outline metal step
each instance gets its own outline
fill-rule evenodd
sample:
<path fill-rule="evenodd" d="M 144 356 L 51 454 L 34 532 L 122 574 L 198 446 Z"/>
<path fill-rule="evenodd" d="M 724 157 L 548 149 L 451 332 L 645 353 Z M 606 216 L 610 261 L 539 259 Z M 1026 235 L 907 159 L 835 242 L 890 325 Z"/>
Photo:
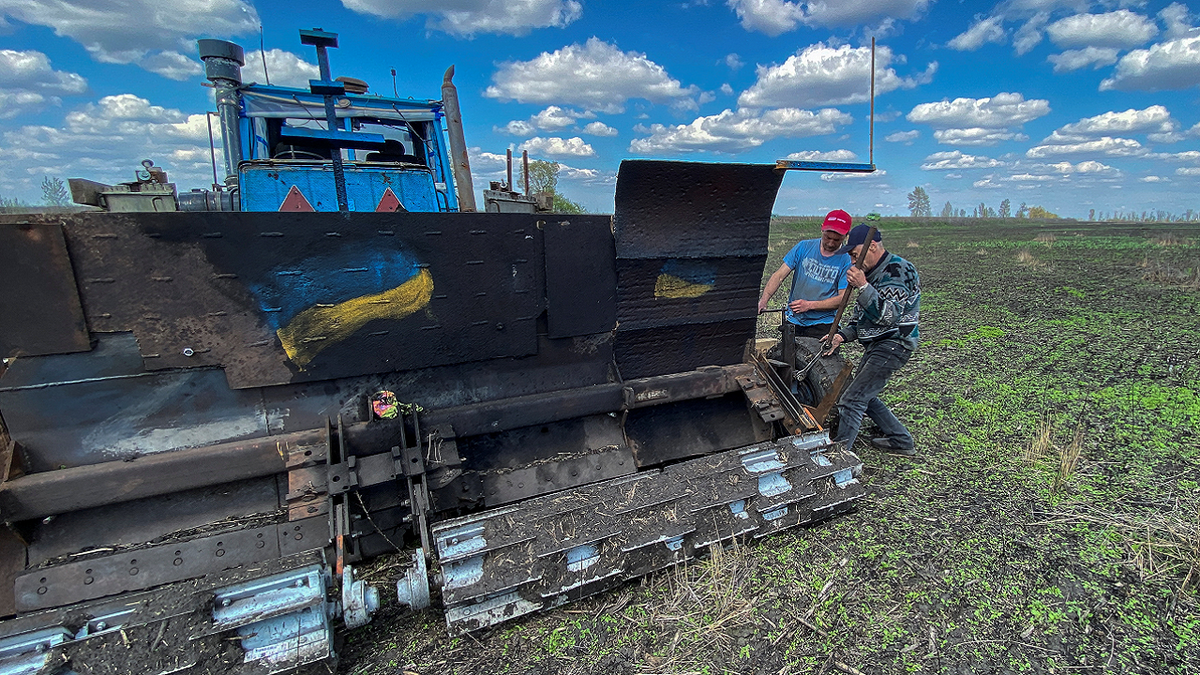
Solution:
<path fill-rule="evenodd" d="M 630 579 L 690 560 L 705 547 L 749 540 L 801 524 L 814 522 L 849 509 L 866 491 L 858 479 L 863 465 L 855 454 L 832 444 L 824 430 L 718 453 L 663 468 L 551 494 L 508 507 L 439 523 L 432 528 L 436 554 L 443 576 L 442 596 L 448 626 L 454 631 L 469 632 L 613 588 Z"/>

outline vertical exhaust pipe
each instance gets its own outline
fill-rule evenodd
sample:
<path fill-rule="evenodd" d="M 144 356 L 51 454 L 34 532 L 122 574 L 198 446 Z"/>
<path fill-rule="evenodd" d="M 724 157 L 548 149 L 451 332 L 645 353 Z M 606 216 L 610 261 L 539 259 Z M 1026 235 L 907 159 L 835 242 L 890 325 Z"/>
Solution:
<path fill-rule="evenodd" d="M 205 76 L 214 86 L 217 111 L 220 121 L 225 169 L 225 184 L 229 189 L 237 188 L 237 168 L 243 157 L 240 139 L 238 115 L 241 101 L 236 91 L 241 84 L 241 68 L 245 63 L 243 49 L 234 43 L 212 39 L 203 39 L 198 41 L 199 56 L 205 65 Z"/>
<path fill-rule="evenodd" d="M 511 192 L 514 192 L 513 177 L 513 156 L 512 149 L 510 148 L 506 150 L 507 160 L 507 166 L 506 189 Z"/>
<path fill-rule="evenodd" d="M 522 171 L 524 186 L 524 195 L 528 198 L 530 189 L 529 180 L 529 163 L 527 150 L 522 150 Z"/>
<path fill-rule="evenodd" d="M 451 65 L 445 72 L 442 87 L 442 95 L 449 138 L 451 162 L 458 195 L 460 212 L 476 212 L 476 204 L 462 123 L 461 113 L 456 88 L 452 81 L 455 66 Z"/>

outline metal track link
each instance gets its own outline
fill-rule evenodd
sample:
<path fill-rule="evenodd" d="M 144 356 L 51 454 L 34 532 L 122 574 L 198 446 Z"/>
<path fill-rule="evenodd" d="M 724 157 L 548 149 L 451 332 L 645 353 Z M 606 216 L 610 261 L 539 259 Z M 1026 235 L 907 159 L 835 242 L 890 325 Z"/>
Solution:
<path fill-rule="evenodd" d="M 452 630 L 472 631 L 612 588 L 627 580 L 688 561 L 707 546 L 756 538 L 801 524 L 814 522 L 846 510 L 866 492 L 859 480 L 862 464 L 855 454 L 832 444 L 825 430 L 728 451 L 633 475 L 540 497 L 513 506 L 436 524 L 431 530 L 444 581 L 442 590 L 447 623 Z"/>

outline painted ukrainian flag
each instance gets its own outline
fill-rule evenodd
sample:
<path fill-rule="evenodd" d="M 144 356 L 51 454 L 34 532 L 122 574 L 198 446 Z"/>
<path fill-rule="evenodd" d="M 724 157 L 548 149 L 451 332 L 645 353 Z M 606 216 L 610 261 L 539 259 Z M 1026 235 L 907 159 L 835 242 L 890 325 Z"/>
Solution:
<path fill-rule="evenodd" d="M 691 298 L 699 297 L 711 290 L 715 286 L 716 274 L 714 266 L 711 262 L 698 260 L 668 260 L 661 269 L 655 285 L 655 297 L 668 299 Z"/>
<path fill-rule="evenodd" d="M 268 323 L 275 331 L 289 359 L 303 370 L 321 351 L 350 337 L 371 321 L 382 319 L 401 319 L 429 306 L 434 286 L 431 273 L 407 252 L 393 250 L 334 254 L 307 259 L 297 264 L 272 270 L 269 279 L 252 287 Z"/>

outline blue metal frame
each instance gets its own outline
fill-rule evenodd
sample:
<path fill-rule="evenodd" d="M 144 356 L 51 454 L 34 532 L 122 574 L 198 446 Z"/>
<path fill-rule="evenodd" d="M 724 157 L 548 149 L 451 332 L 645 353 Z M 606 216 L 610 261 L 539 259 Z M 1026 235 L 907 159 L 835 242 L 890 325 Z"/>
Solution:
<path fill-rule="evenodd" d="M 776 161 L 776 168 L 783 170 L 800 170 L 830 172 L 868 173 L 875 172 L 876 166 L 872 163 L 859 163 L 804 160 L 791 160 L 781 159 Z"/>

